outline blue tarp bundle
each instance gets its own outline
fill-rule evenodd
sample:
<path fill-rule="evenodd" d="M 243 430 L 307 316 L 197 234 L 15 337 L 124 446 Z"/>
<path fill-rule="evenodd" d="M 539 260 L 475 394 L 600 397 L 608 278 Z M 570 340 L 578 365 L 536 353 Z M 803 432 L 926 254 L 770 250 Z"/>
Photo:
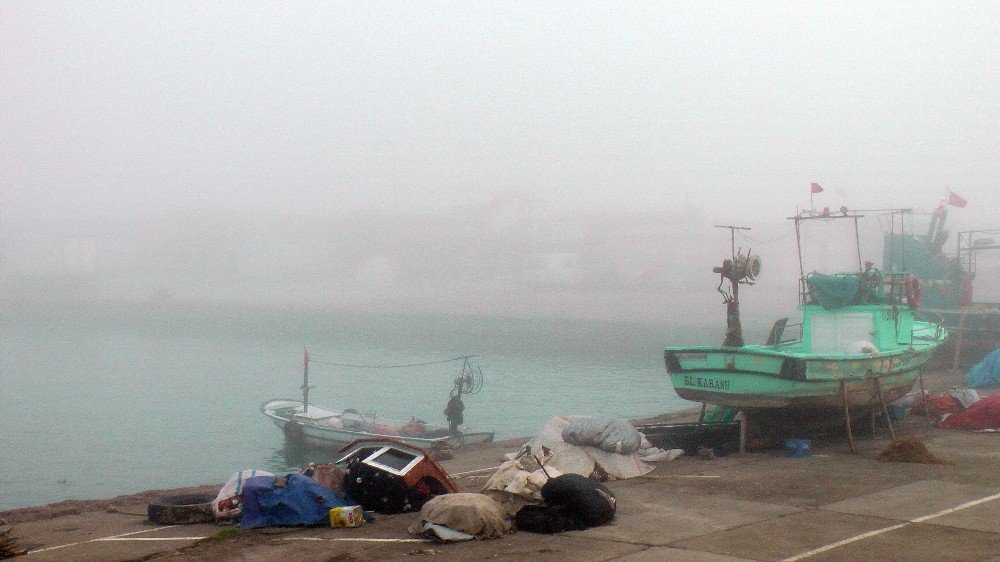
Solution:
<path fill-rule="evenodd" d="M 971 388 L 984 387 L 997 385 L 1000 381 L 1000 348 L 992 352 L 985 357 L 977 364 L 970 369 L 966 376 L 966 385 Z"/>
<path fill-rule="evenodd" d="M 277 526 L 315 525 L 329 522 L 329 510 L 335 507 L 354 505 L 306 476 L 292 474 L 287 476 L 287 484 L 282 487 L 275 487 L 276 476 L 260 476 L 247 479 L 243 486 L 243 508 L 240 529 Z"/>

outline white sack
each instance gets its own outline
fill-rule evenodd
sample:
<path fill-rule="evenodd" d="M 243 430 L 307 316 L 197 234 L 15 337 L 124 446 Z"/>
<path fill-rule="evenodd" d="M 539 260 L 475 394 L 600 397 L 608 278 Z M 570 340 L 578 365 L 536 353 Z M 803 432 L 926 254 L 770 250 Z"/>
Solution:
<path fill-rule="evenodd" d="M 219 503 L 224 500 L 229 499 L 241 494 L 243 485 L 247 479 L 257 476 L 274 476 L 272 473 L 260 470 L 250 469 L 244 469 L 232 476 L 224 485 L 220 490 L 216 498 L 212 501 L 211 506 L 214 514 L 216 518 L 233 518 L 241 513 L 241 507 L 220 511 L 219 507 Z"/>

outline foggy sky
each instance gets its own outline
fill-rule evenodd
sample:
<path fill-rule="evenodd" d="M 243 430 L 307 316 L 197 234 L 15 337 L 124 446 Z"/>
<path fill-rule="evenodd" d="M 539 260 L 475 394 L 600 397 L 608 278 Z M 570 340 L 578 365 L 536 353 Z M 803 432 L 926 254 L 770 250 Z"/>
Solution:
<path fill-rule="evenodd" d="M 344 306 L 629 317 L 663 314 L 688 297 L 676 295 L 678 282 L 714 303 L 710 267 L 728 251 L 727 237 L 712 224 L 749 224 L 758 242 L 770 239 L 771 282 L 758 288 L 775 301 L 794 299 L 793 258 L 785 217 L 808 205 L 810 181 L 825 186 L 817 206 L 934 208 L 949 187 L 970 203 L 950 216 L 952 230 L 1000 227 L 1000 7 L 995 3 L 403 3 L 54 3 L 13 1 L 0 4 L 0 210 L 5 292 L 23 296 L 44 280 L 56 289 L 125 298 L 165 295 L 195 299 L 303 300 Z"/>

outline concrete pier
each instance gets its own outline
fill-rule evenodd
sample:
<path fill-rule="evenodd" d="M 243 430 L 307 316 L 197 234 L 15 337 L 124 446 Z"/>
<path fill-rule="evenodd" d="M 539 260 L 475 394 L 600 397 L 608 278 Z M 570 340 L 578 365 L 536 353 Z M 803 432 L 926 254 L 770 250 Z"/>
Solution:
<path fill-rule="evenodd" d="M 40 508 L 0 513 L 13 523 L 21 544 L 32 549 L 23 560 L 124 560 L 168 558 L 187 560 L 412 560 L 414 555 L 451 560 L 511 559 L 550 560 L 844 560 L 1000 560 L 1000 433 L 975 433 L 926 427 L 924 417 L 912 416 L 897 425 L 897 434 L 918 436 L 934 454 L 953 465 L 882 463 L 873 459 L 889 442 L 886 434 L 874 439 L 865 431 L 857 438 L 858 454 L 852 454 L 846 443 L 816 444 L 811 458 L 785 458 L 780 451 L 731 456 L 710 460 L 686 457 L 662 463 L 648 476 L 608 484 L 620 502 L 612 525 L 558 535 L 540 535 L 518 532 L 501 539 L 444 545 L 413 538 L 405 530 L 418 514 L 379 516 L 375 523 L 356 529 L 305 528 L 265 529 L 205 540 L 228 527 L 211 524 L 169 527 L 148 524 L 144 518 L 147 496 L 131 501 L 126 497 L 100 502 L 80 502 L 89 506 L 60 514 Z M 518 448 L 517 440 L 461 452 L 443 463 L 464 491 L 477 491 L 506 452 Z"/>

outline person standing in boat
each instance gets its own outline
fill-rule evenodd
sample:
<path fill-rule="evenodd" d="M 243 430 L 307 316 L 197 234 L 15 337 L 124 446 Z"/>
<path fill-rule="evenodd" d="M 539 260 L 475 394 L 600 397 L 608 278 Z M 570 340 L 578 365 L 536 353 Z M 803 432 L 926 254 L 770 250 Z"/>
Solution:
<path fill-rule="evenodd" d="M 459 432 L 458 428 L 464 421 L 463 410 L 464 412 L 464 404 L 461 399 L 461 392 L 451 396 L 445 408 L 444 413 L 448 421 L 451 434 L 457 436 Z"/>

